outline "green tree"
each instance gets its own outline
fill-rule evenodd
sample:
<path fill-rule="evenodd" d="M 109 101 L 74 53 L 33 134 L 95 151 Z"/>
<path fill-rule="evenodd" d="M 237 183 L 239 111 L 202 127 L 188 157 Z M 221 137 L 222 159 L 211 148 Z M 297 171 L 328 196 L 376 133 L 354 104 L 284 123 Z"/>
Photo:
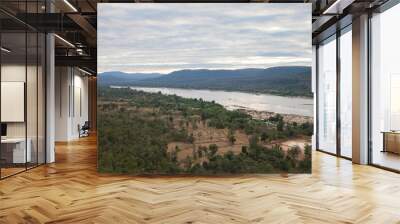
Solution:
<path fill-rule="evenodd" d="M 184 165 L 186 169 L 186 170 L 190 170 L 192 166 L 193 162 L 192 163 L 192 158 L 189 156 L 187 156 L 184 161 Z"/>
<path fill-rule="evenodd" d="M 279 120 L 277 123 L 277 130 L 279 131 L 283 131 L 284 124 L 283 120 Z"/>
<path fill-rule="evenodd" d="M 299 147 L 300 146 L 294 146 L 289 148 L 287 153 L 289 158 L 293 160 L 297 160 L 299 155 L 300 155 L 301 151 Z"/>
<path fill-rule="evenodd" d="M 198 151 L 197 149 L 198 157 L 198 158 L 202 158 L 203 156 L 203 150 L 199 147 Z"/>
<path fill-rule="evenodd" d="M 192 144 L 193 144 L 195 140 L 195 139 L 192 133 L 188 136 L 187 141 Z"/>
<path fill-rule="evenodd" d="M 233 130 L 230 129 L 228 135 L 229 142 L 233 145 L 236 141 L 235 135 Z"/>
<path fill-rule="evenodd" d="M 268 134 L 266 132 L 262 132 L 261 137 L 261 141 L 265 142 L 268 138 Z"/>
<path fill-rule="evenodd" d="M 247 146 L 242 146 L 241 151 L 243 154 L 247 154 L 248 152 Z"/>
<path fill-rule="evenodd" d="M 218 151 L 218 146 L 215 144 L 210 144 L 209 147 L 209 157 L 211 158 L 215 156 Z"/>

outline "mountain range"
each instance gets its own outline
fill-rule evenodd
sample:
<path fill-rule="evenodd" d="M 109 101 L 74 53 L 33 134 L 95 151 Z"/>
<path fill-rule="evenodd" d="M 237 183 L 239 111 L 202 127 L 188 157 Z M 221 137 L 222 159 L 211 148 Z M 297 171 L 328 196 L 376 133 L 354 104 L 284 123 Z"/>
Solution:
<path fill-rule="evenodd" d="M 106 72 L 98 74 L 98 82 L 100 86 L 108 86 L 112 85 L 125 86 L 160 87 L 198 89 L 224 90 L 229 91 L 239 91 L 257 93 L 265 93 L 278 95 L 295 96 L 304 96 L 308 97 L 312 96 L 311 89 L 311 68 L 304 66 L 281 66 L 279 67 L 272 67 L 263 69 L 253 68 L 230 70 L 222 70 L 192 69 L 175 71 L 167 74 L 153 73 L 125 73 L 116 71 L 112 72 Z"/>

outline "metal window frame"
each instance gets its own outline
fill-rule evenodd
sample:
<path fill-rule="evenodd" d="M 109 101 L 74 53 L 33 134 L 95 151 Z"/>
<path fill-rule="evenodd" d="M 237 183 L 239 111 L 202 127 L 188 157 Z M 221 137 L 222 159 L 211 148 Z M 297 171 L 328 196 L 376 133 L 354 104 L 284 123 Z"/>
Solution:
<path fill-rule="evenodd" d="M 352 158 L 342 155 L 341 151 L 341 119 L 340 114 L 341 110 L 340 106 L 341 100 L 340 91 L 341 71 L 341 67 L 340 63 L 341 59 L 340 54 L 340 41 L 341 36 L 347 32 L 349 32 L 352 30 L 348 30 L 352 23 L 350 23 L 342 27 L 337 24 L 333 25 L 336 27 L 336 32 L 330 35 L 319 41 L 319 42 L 316 46 L 316 59 L 315 57 L 316 63 L 316 121 L 315 119 L 316 125 L 316 139 L 315 137 L 316 145 L 316 151 L 322 152 L 331 155 L 348 160 L 352 161 Z M 329 39 L 333 37 L 334 36 L 336 37 L 329 41 L 336 41 L 336 62 L 335 60 L 336 66 L 336 152 L 334 153 L 324 150 L 319 147 L 319 109 L 319 95 L 320 91 L 319 86 L 319 79 L 320 75 L 319 66 L 319 53 L 318 49 L 319 49 L 321 43 L 325 42 Z"/>

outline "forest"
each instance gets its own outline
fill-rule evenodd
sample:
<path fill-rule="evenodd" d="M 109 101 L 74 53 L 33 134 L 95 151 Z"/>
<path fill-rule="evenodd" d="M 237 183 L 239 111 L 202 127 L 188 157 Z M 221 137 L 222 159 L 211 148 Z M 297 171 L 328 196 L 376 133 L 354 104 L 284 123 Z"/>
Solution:
<path fill-rule="evenodd" d="M 258 120 L 243 112 L 235 110 L 231 111 L 214 102 L 207 102 L 201 99 L 192 99 L 184 98 L 174 95 L 164 95 L 160 93 L 149 93 L 126 88 L 116 89 L 105 87 L 100 87 L 98 93 L 99 100 L 98 107 L 98 139 L 99 153 L 98 157 L 99 171 L 107 173 L 151 174 L 186 174 L 201 175 L 224 174 L 259 173 L 311 173 L 311 148 L 308 144 L 303 147 L 292 146 L 285 149 L 279 144 L 287 139 L 300 138 L 310 139 L 314 126 L 310 123 L 298 124 L 294 122 L 290 123 L 285 122 L 279 114 L 266 120 Z"/>

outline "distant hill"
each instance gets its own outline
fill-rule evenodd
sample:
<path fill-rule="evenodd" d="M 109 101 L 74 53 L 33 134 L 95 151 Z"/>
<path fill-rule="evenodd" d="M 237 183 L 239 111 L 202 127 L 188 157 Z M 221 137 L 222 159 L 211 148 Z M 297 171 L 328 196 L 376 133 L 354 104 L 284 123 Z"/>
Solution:
<path fill-rule="evenodd" d="M 132 83 L 140 80 L 159 77 L 162 74 L 154 73 L 127 73 L 116 71 L 110 71 L 112 72 L 108 72 L 100 73 L 98 76 L 98 83 L 103 86 L 116 85 L 128 85 L 132 84 Z"/>
<path fill-rule="evenodd" d="M 282 67 L 274 67 L 263 69 L 257 69 L 251 68 L 247 69 L 227 70 L 210 70 L 204 69 L 175 71 L 165 75 L 159 74 L 147 74 L 113 75 L 112 77 L 105 73 L 99 75 L 100 79 L 100 85 L 122 85 L 154 87 L 186 88 L 191 89 L 206 89 L 249 92 L 258 93 L 266 93 L 278 95 L 301 96 L 312 96 L 311 91 L 311 68 L 302 66 L 284 66 Z"/>

